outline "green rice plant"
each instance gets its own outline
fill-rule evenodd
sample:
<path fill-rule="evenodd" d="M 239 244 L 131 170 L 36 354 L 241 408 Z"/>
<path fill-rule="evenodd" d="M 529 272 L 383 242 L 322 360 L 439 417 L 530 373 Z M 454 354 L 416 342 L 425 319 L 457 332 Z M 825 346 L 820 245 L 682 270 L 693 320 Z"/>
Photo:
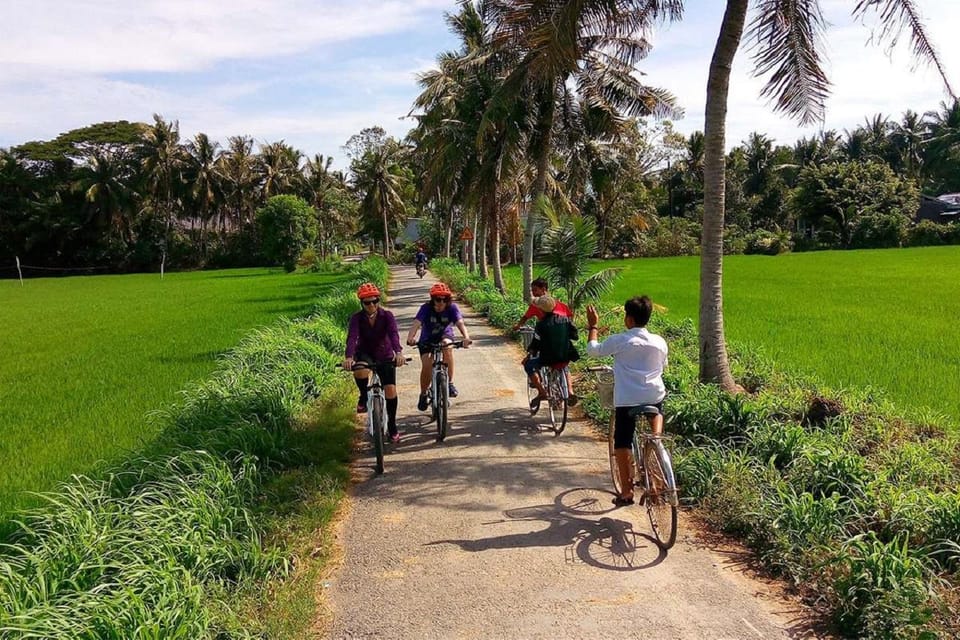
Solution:
<path fill-rule="evenodd" d="M 840 632 L 867 638 L 911 638 L 932 637 L 924 634 L 926 625 L 931 619 L 934 611 L 933 594 L 929 584 L 933 577 L 903 536 L 888 542 L 881 541 L 872 532 L 852 538 L 842 544 L 830 571 L 833 577 L 829 589 L 836 608 L 834 618 Z"/>

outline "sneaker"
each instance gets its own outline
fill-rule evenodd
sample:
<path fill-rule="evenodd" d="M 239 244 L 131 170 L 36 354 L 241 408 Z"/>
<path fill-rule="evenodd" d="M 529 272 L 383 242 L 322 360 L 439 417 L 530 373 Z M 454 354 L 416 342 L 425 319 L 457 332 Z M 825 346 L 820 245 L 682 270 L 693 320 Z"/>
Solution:
<path fill-rule="evenodd" d="M 579 399 L 577 395 L 571 393 L 568 397 L 567 402 L 568 406 L 573 407 L 577 405 L 579 401 Z"/>
<path fill-rule="evenodd" d="M 390 439 L 393 444 L 399 444 L 401 439 L 400 435 L 398 432 L 390 435 Z"/>
<path fill-rule="evenodd" d="M 428 407 L 428 398 L 427 394 L 420 394 L 417 406 L 418 410 L 422 411 L 426 411 Z"/>
<path fill-rule="evenodd" d="M 362 414 L 367 412 L 368 410 L 367 406 L 365 402 L 358 402 L 356 409 L 356 413 L 358 414 Z"/>
<path fill-rule="evenodd" d="M 458 396 L 458 391 L 457 389 L 452 382 L 448 384 L 448 393 L 449 397 L 454 398 Z"/>
<path fill-rule="evenodd" d="M 541 402 L 544 399 L 538 396 L 530 400 L 530 410 L 532 415 L 536 415 L 539 411 Z"/>

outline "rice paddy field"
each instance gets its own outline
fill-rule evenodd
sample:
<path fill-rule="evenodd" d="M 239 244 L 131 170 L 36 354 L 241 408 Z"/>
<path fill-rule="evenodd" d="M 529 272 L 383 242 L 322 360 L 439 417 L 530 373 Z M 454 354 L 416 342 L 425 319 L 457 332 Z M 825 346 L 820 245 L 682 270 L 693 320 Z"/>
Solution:
<path fill-rule="evenodd" d="M 325 274 L 287 274 L 279 270 L 245 269 L 167 274 L 163 281 L 155 274 L 27 280 L 22 288 L 16 280 L 0 280 L 0 517 L 12 509 L 35 502 L 26 492 L 48 490 L 72 474 L 94 471 L 100 463 L 112 463 L 143 449 L 157 434 L 158 427 L 148 414 L 170 404 L 189 381 L 202 379 L 215 368 L 218 355 L 232 348 L 252 329 L 273 323 L 279 316 L 296 317 L 309 313 L 318 295 L 333 290 L 345 276 Z"/>
<path fill-rule="evenodd" d="M 728 342 L 759 349 L 785 371 L 812 376 L 835 388 L 858 387 L 880 389 L 902 410 L 913 413 L 930 410 L 949 416 L 954 424 L 960 424 L 960 246 L 899 249 L 816 252 L 766 256 L 727 256 L 724 263 L 724 316 Z M 618 305 L 632 295 L 646 294 L 668 308 L 669 316 L 696 320 L 699 291 L 699 257 L 637 259 L 597 262 L 594 268 L 621 266 L 624 270 L 612 291 L 604 297 L 603 304 Z M 505 276 L 514 288 L 520 284 L 520 270 L 512 266 Z"/>

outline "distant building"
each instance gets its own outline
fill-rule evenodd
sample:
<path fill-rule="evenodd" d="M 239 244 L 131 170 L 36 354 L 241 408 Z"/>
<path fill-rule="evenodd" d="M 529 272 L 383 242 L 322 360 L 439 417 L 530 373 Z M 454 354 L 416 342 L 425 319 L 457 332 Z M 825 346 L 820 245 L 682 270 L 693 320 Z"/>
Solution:
<path fill-rule="evenodd" d="M 404 228 L 398 235 L 394 242 L 398 245 L 405 245 L 419 242 L 420 238 L 420 228 L 421 218 L 409 218 Z"/>
<path fill-rule="evenodd" d="M 916 217 L 916 221 L 929 220 L 941 224 L 953 222 L 960 220 L 960 194 L 945 194 L 936 197 L 921 195 L 921 200 Z"/>

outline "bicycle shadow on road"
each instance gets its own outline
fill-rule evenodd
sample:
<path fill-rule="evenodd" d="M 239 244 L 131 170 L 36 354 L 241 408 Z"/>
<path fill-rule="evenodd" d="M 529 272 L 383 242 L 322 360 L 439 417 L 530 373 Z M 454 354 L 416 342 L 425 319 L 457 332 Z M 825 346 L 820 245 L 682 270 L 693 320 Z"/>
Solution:
<path fill-rule="evenodd" d="M 631 522 L 604 515 L 616 511 L 610 503 L 613 494 L 605 490 L 583 487 L 564 491 L 555 498 L 553 503 L 514 508 L 503 511 L 505 518 L 482 523 L 483 526 L 509 525 L 522 522 L 546 523 L 546 528 L 518 533 L 509 533 L 471 540 L 465 539 L 446 539 L 429 542 L 424 546 L 452 544 L 467 552 L 478 552 L 496 549 L 533 547 L 564 547 L 566 562 L 573 564 L 582 563 L 596 568 L 617 571 L 634 571 L 653 568 L 663 562 L 667 554 L 650 535 L 635 531 Z M 597 520 L 587 516 L 600 516 Z"/>

